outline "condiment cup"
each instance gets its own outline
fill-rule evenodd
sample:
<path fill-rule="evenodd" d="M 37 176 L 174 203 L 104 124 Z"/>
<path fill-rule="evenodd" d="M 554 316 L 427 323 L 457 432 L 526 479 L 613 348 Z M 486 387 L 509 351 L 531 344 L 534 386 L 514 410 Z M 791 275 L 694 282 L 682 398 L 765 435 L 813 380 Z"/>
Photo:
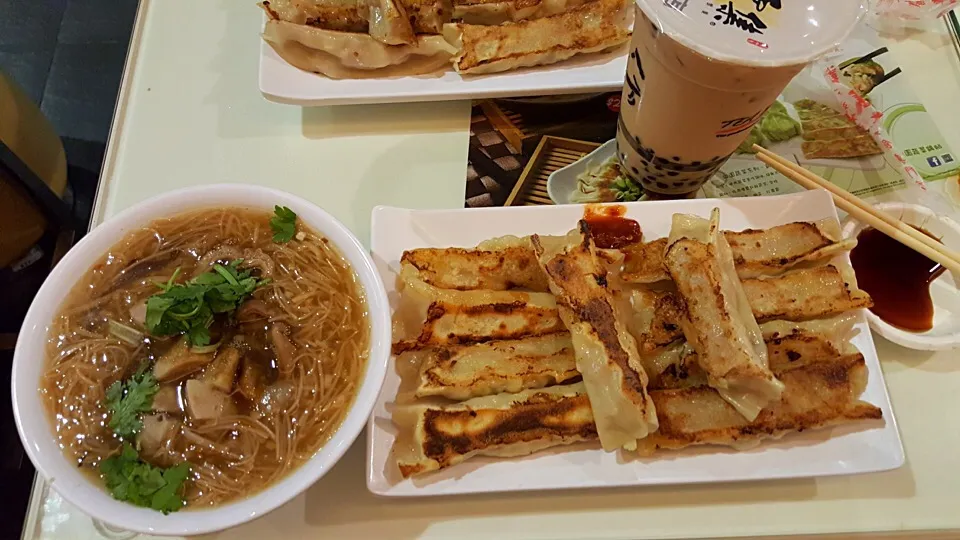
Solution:
<path fill-rule="evenodd" d="M 949 272 L 945 272 L 930 284 L 930 292 L 934 307 L 933 327 L 928 331 L 914 332 L 901 329 L 884 321 L 871 311 L 867 311 L 867 319 L 872 330 L 887 339 L 902 346 L 917 350 L 946 350 L 960 347 L 960 293 L 957 289 L 955 278 Z M 946 246 L 954 250 L 960 250 L 960 224 L 950 218 L 936 213 L 929 208 L 920 205 L 896 202 L 876 203 L 874 207 L 893 216 L 910 225 L 923 229 L 938 239 Z M 856 237 L 866 226 L 852 218 L 846 218 L 843 229 L 843 236 L 847 238 Z"/>
<path fill-rule="evenodd" d="M 29 457 L 39 472 L 63 498 L 94 518 L 126 530 L 158 535 L 196 535 L 229 528 L 261 516 L 280 506 L 308 488 L 330 470 L 352 444 L 367 422 L 385 377 L 391 342 L 390 310 L 384 287 L 368 251 L 344 225 L 313 203 L 285 192 L 253 185 L 219 184 L 172 191 L 143 202 L 125 210 L 87 234 L 56 266 L 40 289 L 27 314 L 16 346 L 12 374 L 13 407 L 19 434 Z M 352 268 L 366 297 L 370 330 L 370 346 L 367 365 L 356 397 L 340 427 L 315 455 L 287 476 L 249 497 L 210 508 L 186 509 L 167 515 L 113 499 L 104 488 L 63 455 L 52 430 L 52 420 L 44 406 L 39 390 L 41 377 L 47 365 L 45 350 L 49 325 L 67 294 L 94 263 L 127 234 L 157 219 L 173 216 L 190 210 L 211 207 L 246 207 L 272 212 L 274 205 L 288 206 L 307 225 L 333 242 Z"/>

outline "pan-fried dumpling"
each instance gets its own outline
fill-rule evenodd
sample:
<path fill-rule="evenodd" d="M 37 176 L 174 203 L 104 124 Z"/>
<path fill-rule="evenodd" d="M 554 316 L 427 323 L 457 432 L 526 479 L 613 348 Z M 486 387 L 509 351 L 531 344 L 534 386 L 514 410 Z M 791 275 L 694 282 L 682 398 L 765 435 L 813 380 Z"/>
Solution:
<path fill-rule="evenodd" d="M 580 221 L 580 228 L 562 237 L 542 237 L 534 234 L 532 240 L 540 265 L 548 276 L 551 290 L 555 295 L 561 319 L 570 332 L 575 351 L 576 365 L 589 396 L 602 446 L 609 452 L 621 447 L 634 451 L 638 441 L 657 429 L 656 412 L 647 390 L 648 378 L 639 358 L 634 338 L 630 334 L 608 284 L 608 272 L 591 239 L 586 221 Z"/>
<path fill-rule="evenodd" d="M 769 369 L 776 374 L 782 371 L 859 353 L 849 342 L 859 316 L 852 312 L 829 319 L 802 322 L 782 321 L 772 321 L 760 325 L 767 350 Z M 674 389 L 707 384 L 706 375 L 699 367 L 697 353 L 684 341 L 680 341 L 641 357 L 651 380 L 650 387 L 658 389 Z"/>
<path fill-rule="evenodd" d="M 548 292 L 548 286 L 546 276 L 538 265 L 529 238 L 506 237 L 502 239 L 492 239 L 475 248 L 422 248 L 404 251 L 400 263 L 412 265 L 419 273 L 420 278 L 427 283 L 440 288 L 463 290 L 485 289 L 492 290 L 505 290 L 519 288 L 540 292 Z"/>
<path fill-rule="evenodd" d="M 493 26 L 452 23 L 444 26 L 444 37 L 460 51 L 454 62 L 455 70 L 465 74 L 483 74 L 507 71 L 523 67 L 550 64 L 565 60 L 575 55 L 605 51 L 625 43 L 629 38 L 629 17 L 632 13 L 632 2 L 627 9 L 627 3 L 622 0 L 595 0 L 570 11 L 544 18 L 505 23 L 498 26 Z"/>
<path fill-rule="evenodd" d="M 724 235 L 732 250 L 737 273 L 742 280 L 764 276 L 778 275 L 792 268 L 827 260 L 838 254 L 851 250 L 856 244 L 856 239 L 843 239 L 835 219 L 826 219 L 814 222 L 793 222 L 763 230 L 724 231 Z M 670 279 L 663 264 L 663 256 L 667 242 L 666 237 L 649 242 L 628 246 L 624 249 L 626 257 L 623 272 L 623 280 L 630 283 L 653 283 Z"/>
<path fill-rule="evenodd" d="M 832 318 L 802 322 L 782 321 L 770 321 L 760 325 L 767 347 L 769 368 L 776 373 L 788 366 L 800 365 L 825 358 L 854 354 L 858 351 L 849 342 L 855 332 L 854 326 L 858 320 L 858 312 L 849 312 Z"/>
<path fill-rule="evenodd" d="M 640 442 L 640 454 L 651 454 L 657 449 L 678 449 L 693 445 L 711 444 L 731 446 L 740 450 L 755 447 L 762 439 L 779 438 L 791 432 L 815 429 L 866 419 L 881 419 L 882 415 L 880 409 L 859 399 L 866 387 L 868 372 L 862 355 L 855 354 L 783 370 L 777 373 L 785 385 L 781 397 L 768 405 L 756 418 L 748 420 L 741 415 L 739 410 L 720 397 L 715 390 L 705 386 L 665 390 L 653 390 L 651 394 L 656 404 L 660 425 L 659 430 Z"/>
<path fill-rule="evenodd" d="M 485 25 L 497 25 L 507 22 L 513 22 L 528 19 L 542 18 L 566 12 L 582 5 L 590 0 L 455 0 L 453 4 L 453 18 L 457 19 L 466 24 Z"/>
<path fill-rule="evenodd" d="M 372 0 L 369 5 L 369 33 L 371 37 L 383 43 L 390 45 L 416 44 L 416 40 L 409 18 L 402 4 L 393 0 Z"/>
<path fill-rule="evenodd" d="M 726 232 L 725 236 L 735 255 L 735 260 L 738 274 L 742 279 L 779 274 L 791 268 L 830 259 L 838 254 L 850 251 L 855 247 L 857 242 L 855 238 L 843 239 L 838 222 L 833 218 L 811 222 L 793 222 L 763 230 L 746 230 L 735 232 Z"/>
<path fill-rule="evenodd" d="M 547 448 L 597 439 L 597 434 L 591 411 L 591 404 L 582 383 L 487 396 L 449 405 L 420 404 L 395 408 L 392 417 L 398 433 L 392 451 L 403 478 L 452 466 L 478 455 L 509 457 L 527 455 Z"/>
<path fill-rule="evenodd" d="M 369 33 L 382 42 L 390 44 L 414 44 L 413 33 L 430 34 L 440 34 L 444 22 L 449 22 L 452 9 L 449 0 L 268 0 L 260 4 L 272 19 L 329 30 L 360 33 Z"/>
<path fill-rule="evenodd" d="M 265 10 L 272 19 L 330 30 L 367 33 L 369 25 L 369 12 L 367 0 L 269 0 L 261 3 L 261 7 Z"/>
<path fill-rule="evenodd" d="M 394 335 L 398 340 L 394 345 L 395 353 L 432 347 L 461 344 L 479 343 L 496 340 L 512 340 L 545 335 L 565 331 L 554 296 L 549 293 L 478 290 L 462 291 L 437 288 L 421 280 L 416 269 L 407 263 L 402 263 L 399 277 L 402 288 L 402 299 L 394 317 Z"/>
<path fill-rule="evenodd" d="M 843 313 L 872 306 L 872 300 L 868 294 L 858 288 L 855 277 L 849 265 L 838 263 L 823 266 L 792 270 L 780 276 L 765 278 L 745 279 L 741 283 L 754 318 L 761 323 L 777 320 L 804 321 L 833 317 Z M 638 340 L 641 351 L 645 353 L 667 345 L 683 337 L 681 323 L 686 314 L 681 300 L 675 292 L 656 291 L 642 288 L 631 291 L 634 309 L 631 330 Z"/>
<path fill-rule="evenodd" d="M 767 352 L 763 337 L 734 266 L 732 251 L 719 227 L 719 210 L 714 208 L 709 221 L 696 216 L 675 213 L 664 259 L 667 268 L 686 307 L 687 315 L 679 321 L 687 341 L 697 351 L 699 364 L 707 374 L 709 385 L 751 422 L 767 404 L 779 400 L 784 387 L 768 368 Z"/>
<path fill-rule="evenodd" d="M 532 250 L 531 236 L 524 236 L 520 237 L 512 235 L 505 235 L 488 239 L 481 242 L 475 248 L 479 250 L 500 250 L 519 247 Z"/>
<path fill-rule="evenodd" d="M 680 327 L 680 322 L 685 316 L 685 308 L 676 292 L 656 291 L 644 288 L 630 290 L 630 302 L 633 309 L 632 316 L 629 320 L 630 330 L 637 340 L 639 349 L 642 355 L 646 355 L 659 349 L 670 345 L 683 338 L 683 333 Z"/>
<path fill-rule="evenodd" d="M 452 15 L 452 6 L 450 0 L 398 0 L 409 16 L 415 33 L 420 34 L 438 34 L 442 33 L 443 25 L 451 21 Z"/>
<path fill-rule="evenodd" d="M 580 377 L 576 367 L 573 345 L 569 333 L 562 332 L 518 340 L 493 341 L 466 346 L 439 346 L 420 352 L 419 384 L 415 392 L 417 397 L 441 396 L 455 400 L 461 400 L 504 392 L 516 392 L 564 383 Z"/>
<path fill-rule="evenodd" d="M 777 319 L 799 321 L 828 317 L 852 310 L 871 307 L 873 303 L 869 294 L 858 288 L 855 274 L 849 265 L 839 261 L 823 266 L 789 271 L 781 276 L 743 280 L 743 287 L 754 315 L 759 322 Z"/>
<path fill-rule="evenodd" d="M 277 20 L 271 20 L 266 23 L 263 37 L 285 61 L 303 70 L 322 74 L 332 78 L 361 78 L 412 75 L 431 73 L 448 65 L 451 58 L 457 51 L 440 36 L 417 36 L 414 45 L 386 45 L 365 34 L 339 32 L 310 27 Z"/>

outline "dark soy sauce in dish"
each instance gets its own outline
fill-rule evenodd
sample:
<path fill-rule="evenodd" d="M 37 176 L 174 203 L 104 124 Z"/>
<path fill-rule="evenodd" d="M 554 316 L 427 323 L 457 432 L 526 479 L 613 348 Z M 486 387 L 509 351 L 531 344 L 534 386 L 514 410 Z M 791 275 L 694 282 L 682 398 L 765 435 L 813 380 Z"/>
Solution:
<path fill-rule="evenodd" d="M 867 228 L 859 233 L 857 246 L 851 252 L 851 261 L 856 273 L 859 286 L 870 294 L 874 302 L 871 311 L 887 323 L 908 331 L 920 332 L 930 330 L 933 325 L 934 308 L 929 289 L 931 283 L 946 270 L 942 266 L 873 228 Z M 929 232 L 917 228 L 923 233 L 934 238 Z"/>

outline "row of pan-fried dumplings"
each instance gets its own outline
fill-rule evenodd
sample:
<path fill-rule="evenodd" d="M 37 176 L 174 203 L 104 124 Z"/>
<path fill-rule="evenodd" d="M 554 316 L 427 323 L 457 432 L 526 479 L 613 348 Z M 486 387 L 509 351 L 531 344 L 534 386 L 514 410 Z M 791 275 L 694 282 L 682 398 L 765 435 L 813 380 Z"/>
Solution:
<path fill-rule="evenodd" d="M 696 444 L 718 444 L 743 448 L 792 432 L 882 416 L 878 408 L 859 399 L 867 384 L 867 370 L 862 356 L 850 343 L 857 310 L 872 305 L 869 296 L 858 288 L 851 267 L 834 257 L 852 248 L 856 241 L 841 241 L 836 222 L 792 223 L 760 231 L 723 232 L 716 209 L 709 220 L 677 213 L 669 237 L 614 250 L 596 248 L 588 220 L 564 236 L 502 237 L 471 248 L 425 248 L 405 252 L 400 262 L 401 301 L 395 317 L 395 353 L 402 382 L 392 416 L 398 432 L 393 454 L 404 477 L 453 466 L 475 455 L 515 456 L 570 443 L 598 441 L 606 452 L 622 448 L 648 455 L 659 449 L 677 449 Z"/>
<path fill-rule="evenodd" d="M 633 13 L 631 1 L 620 0 L 263 0 L 260 5 L 268 15 L 263 37 L 280 56 L 295 67 L 336 79 L 384 77 L 425 74 L 452 68 L 462 74 L 486 74 L 563 61 L 575 55 L 601 52 L 619 47 L 629 39 Z"/>

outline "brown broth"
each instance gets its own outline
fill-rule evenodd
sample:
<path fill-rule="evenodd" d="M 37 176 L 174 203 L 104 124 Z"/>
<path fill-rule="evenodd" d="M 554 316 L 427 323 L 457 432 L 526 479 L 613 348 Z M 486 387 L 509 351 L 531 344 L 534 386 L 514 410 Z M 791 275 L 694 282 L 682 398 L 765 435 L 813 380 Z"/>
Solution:
<path fill-rule="evenodd" d="M 165 282 L 178 267 L 181 282 L 211 269 L 211 263 L 239 259 L 272 281 L 259 289 L 236 313 L 236 319 L 215 328 L 214 339 L 223 340 L 219 352 L 230 346 L 240 351 L 241 359 L 229 397 L 237 413 L 214 420 L 196 420 L 183 409 L 185 380 L 202 377 L 202 370 L 160 384 L 162 388 L 176 387 L 177 410 L 157 414 L 162 418 L 173 418 L 176 426 L 156 451 L 140 450 L 140 458 L 164 468 L 186 460 L 192 468 L 185 495 L 188 507 L 213 506 L 258 492 L 307 461 L 339 427 L 354 398 L 364 372 L 369 341 L 366 302 L 351 268 L 328 240 L 298 223 L 303 238 L 283 244 L 273 243 L 268 213 L 243 209 L 206 209 L 159 221 L 124 238 L 79 279 L 51 325 L 47 364 L 40 390 L 64 455 L 93 476 L 99 477 L 98 463 L 117 452 L 123 442 L 109 427 L 105 391 L 112 383 L 129 378 L 144 361 L 152 364 L 172 348 L 178 337 L 148 337 L 132 311 L 158 290 L 154 282 Z M 279 374 L 269 330 L 276 323 L 296 351 L 296 367 L 290 375 Z M 246 397 L 240 387 L 245 364 L 256 364 L 261 375 L 257 401 Z M 110 334 L 108 320 L 144 331 L 145 338 L 141 344 L 126 343 Z M 243 308 L 256 302 L 260 309 L 249 322 L 244 322 Z"/>
<path fill-rule="evenodd" d="M 931 283 L 946 270 L 940 265 L 873 228 L 865 228 L 858 236 L 858 244 L 852 251 L 850 256 L 860 287 L 871 295 L 875 304 L 870 310 L 887 323 L 905 330 L 919 332 L 930 330 L 933 325 L 934 308 L 929 289 Z M 917 229 L 932 237 L 928 232 Z"/>

